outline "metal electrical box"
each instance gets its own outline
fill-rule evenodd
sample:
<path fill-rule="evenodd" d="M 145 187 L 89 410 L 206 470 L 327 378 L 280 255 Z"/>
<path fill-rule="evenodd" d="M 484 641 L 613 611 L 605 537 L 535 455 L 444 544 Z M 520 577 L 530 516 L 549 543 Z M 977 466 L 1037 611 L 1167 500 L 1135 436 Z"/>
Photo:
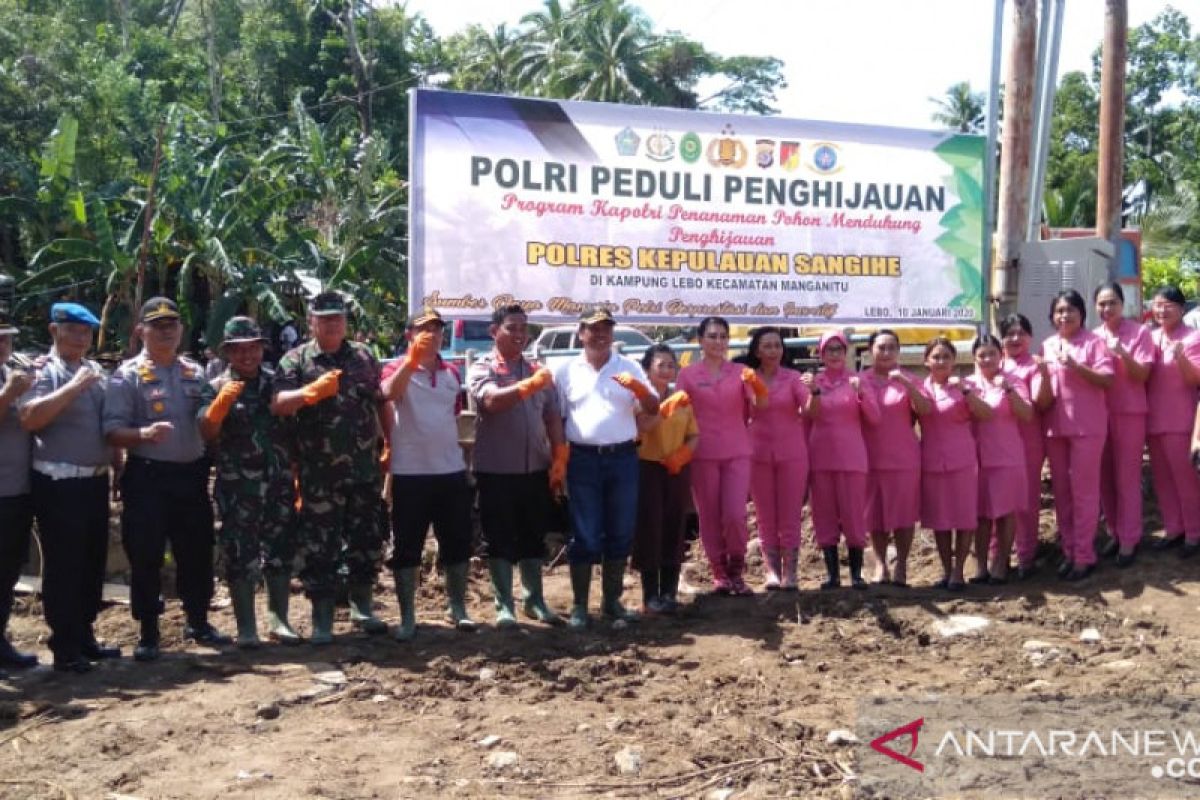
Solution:
<path fill-rule="evenodd" d="M 1020 250 L 1020 283 L 1017 310 L 1029 319 L 1033 327 L 1035 347 L 1040 347 L 1041 342 L 1054 332 L 1049 317 L 1052 298 L 1063 289 L 1073 288 L 1081 294 L 1089 311 L 1085 325 L 1089 330 L 1099 323 L 1094 317 L 1092 298 L 1097 286 L 1112 279 L 1112 268 L 1114 249 L 1110 242 L 1099 238 L 1076 238 L 1026 242 Z"/>

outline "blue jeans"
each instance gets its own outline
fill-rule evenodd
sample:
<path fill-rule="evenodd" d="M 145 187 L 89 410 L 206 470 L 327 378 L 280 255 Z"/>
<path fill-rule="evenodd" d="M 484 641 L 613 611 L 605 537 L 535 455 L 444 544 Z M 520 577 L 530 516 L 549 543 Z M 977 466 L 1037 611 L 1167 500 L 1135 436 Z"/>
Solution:
<path fill-rule="evenodd" d="M 567 474 L 567 485 L 572 532 L 568 552 L 570 564 L 593 564 L 611 560 L 624 560 L 629 554 L 636 524 L 639 474 L 636 448 L 631 445 L 614 452 L 601 453 L 581 447 L 571 447 Z"/>

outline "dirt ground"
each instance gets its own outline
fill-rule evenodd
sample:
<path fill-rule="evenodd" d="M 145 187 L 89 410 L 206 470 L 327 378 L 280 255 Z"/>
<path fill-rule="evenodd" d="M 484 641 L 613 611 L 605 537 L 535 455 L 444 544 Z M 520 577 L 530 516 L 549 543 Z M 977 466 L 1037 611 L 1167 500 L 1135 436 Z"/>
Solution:
<path fill-rule="evenodd" d="M 105 609 L 97 633 L 125 650 L 125 657 L 82 677 L 59 675 L 45 667 L 0 682 L 0 798 L 239 798 L 578 797 L 727 798 L 879 796 L 860 780 L 877 756 L 863 744 L 830 744 L 830 731 L 855 728 L 858 703 L 862 698 L 937 693 L 960 698 L 1033 697 L 1194 697 L 1200 694 L 1197 599 L 1200 562 L 1147 551 L 1130 570 L 1106 567 L 1083 584 L 1063 584 L 1053 577 L 1052 515 L 1044 510 L 1042 574 L 1026 582 L 951 593 L 927 587 L 940 575 L 930 534 L 920 533 L 907 589 L 889 586 L 821 592 L 819 554 L 807 547 L 799 593 L 762 592 L 745 599 L 688 594 L 682 613 L 616 630 L 605 624 L 580 633 L 523 621 L 519 631 L 496 631 L 485 571 L 474 569 L 471 609 L 482 628 L 475 634 L 457 633 L 443 622 L 440 579 L 428 572 L 422 578 L 419 638 L 408 645 L 352 631 L 340 608 L 334 646 L 267 647 L 254 651 L 200 649 L 180 642 L 182 615 L 174 601 L 165 619 L 164 659 L 151 665 L 135 664 L 129 657 L 137 635 L 126 606 Z M 39 605 L 24 596 L 10 626 L 13 641 L 49 660 Z M 992 624 L 975 634 L 944 638 L 932 626 L 956 614 L 982 615 Z M 547 576 L 548 598 L 561 611 L 569 607 L 567 569 L 557 566 Z M 399 616 L 389 582 L 377 594 L 378 611 L 393 624 Z M 295 595 L 291 621 L 307 634 L 308 602 Z M 232 616 L 220 591 L 212 620 L 231 633 Z M 685 576 L 692 587 L 707 586 L 705 569 L 693 562 Z M 1053 645 L 1054 657 L 1032 657 L 1030 639 Z M 1079 641 L 1086 627 L 1100 632 L 1098 644 Z M 961 796 L 1006 796 L 985 786 Z M 759 561 L 752 541 L 753 578 L 761 585 Z M 631 576 L 625 599 L 640 597 Z M 1098 796 L 1082 789 L 1059 796 Z"/>

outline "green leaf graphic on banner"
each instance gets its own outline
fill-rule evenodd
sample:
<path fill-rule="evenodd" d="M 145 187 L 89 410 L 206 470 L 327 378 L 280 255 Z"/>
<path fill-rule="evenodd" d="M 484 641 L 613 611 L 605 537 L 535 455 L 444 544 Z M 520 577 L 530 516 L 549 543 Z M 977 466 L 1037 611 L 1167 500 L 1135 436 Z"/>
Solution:
<path fill-rule="evenodd" d="M 985 155 L 985 140 L 980 137 L 953 135 L 934 148 L 934 152 L 953 169 L 945 179 L 945 184 L 957 195 L 959 202 L 944 213 L 938 223 L 944 231 L 935 242 L 940 249 L 954 257 L 953 284 L 960 290 L 949 302 L 950 308 L 970 308 L 979 320 L 982 316 L 982 275 L 981 268 L 983 245 L 983 159 Z"/>

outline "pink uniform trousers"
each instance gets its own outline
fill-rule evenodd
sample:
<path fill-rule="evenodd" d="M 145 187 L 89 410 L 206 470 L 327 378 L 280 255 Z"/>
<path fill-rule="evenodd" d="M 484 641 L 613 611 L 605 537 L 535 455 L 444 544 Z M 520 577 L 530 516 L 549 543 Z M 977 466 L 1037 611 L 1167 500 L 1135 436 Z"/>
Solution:
<path fill-rule="evenodd" d="M 1064 554 L 1076 568 L 1094 565 L 1097 560 L 1094 543 L 1100 504 L 1100 471 L 1106 436 L 1075 436 L 1071 437 L 1047 437 L 1046 448 L 1050 464 L 1056 516 Z"/>
<path fill-rule="evenodd" d="M 759 540 L 763 550 L 797 549 L 800 545 L 801 535 L 801 515 L 808 484 L 808 460 L 791 460 L 787 461 L 754 461 L 752 465 L 750 491 L 756 511 Z"/>
<path fill-rule="evenodd" d="M 872 470 L 868 476 L 867 501 L 865 509 L 865 523 L 868 530 L 875 532 L 887 532 L 915 526 L 920 516 L 920 483 L 921 475 L 919 467 L 907 469 Z"/>
<path fill-rule="evenodd" d="M 1042 471 L 1045 459 L 1045 441 L 1040 433 L 1030 434 L 1022 429 L 1022 436 L 1025 450 L 1026 480 L 1026 488 L 1028 495 L 1028 502 L 1025 508 L 1017 513 L 1015 528 L 1015 550 L 1020 566 L 1028 568 L 1034 565 L 1039 538 L 1039 523 L 1041 503 Z"/>
<path fill-rule="evenodd" d="M 1146 437 L 1146 414 L 1114 414 L 1109 417 L 1108 432 L 1101 469 L 1101 495 L 1102 507 L 1110 534 L 1116 538 L 1122 547 L 1128 549 L 1139 542 L 1143 534 L 1142 512 L 1142 466 Z"/>
<path fill-rule="evenodd" d="M 1152 434 L 1149 438 L 1152 473 L 1154 486 L 1166 535 L 1172 537 L 1184 534 L 1188 543 L 1200 542 L 1200 480 L 1190 462 L 1190 435 L 1185 433 Z"/>
<path fill-rule="evenodd" d="M 861 472 L 814 470 L 811 475 L 812 517 L 816 541 L 820 548 L 836 546 L 839 540 L 839 532 L 845 536 L 848 546 L 854 548 L 866 548 L 866 527 L 863 512 L 866 503 L 867 475 Z"/>
<path fill-rule="evenodd" d="M 748 456 L 726 459 L 695 459 L 690 465 L 693 500 L 698 515 L 701 541 L 715 578 L 726 578 L 728 563 L 744 564 L 748 534 L 746 505 L 749 493 L 751 462 Z"/>

